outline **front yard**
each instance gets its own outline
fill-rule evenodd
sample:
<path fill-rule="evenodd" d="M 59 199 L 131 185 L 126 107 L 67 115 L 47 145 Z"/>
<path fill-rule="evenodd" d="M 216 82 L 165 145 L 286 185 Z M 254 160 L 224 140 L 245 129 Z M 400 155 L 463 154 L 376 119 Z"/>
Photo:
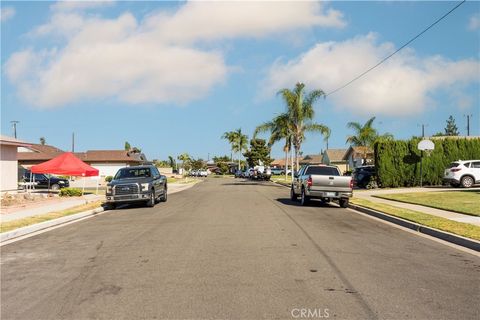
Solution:
<path fill-rule="evenodd" d="M 480 216 L 480 191 L 476 190 L 464 190 L 460 191 L 451 191 L 429 192 L 408 193 L 377 195 L 375 197 L 391 200 L 415 204 L 421 205 L 444 210 L 476 216 Z"/>

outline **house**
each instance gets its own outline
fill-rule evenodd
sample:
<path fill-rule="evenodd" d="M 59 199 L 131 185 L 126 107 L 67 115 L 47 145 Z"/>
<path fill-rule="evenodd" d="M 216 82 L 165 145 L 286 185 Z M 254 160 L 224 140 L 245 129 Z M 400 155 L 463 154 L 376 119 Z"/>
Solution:
<path fill-rule="evenodd" d="M 323 152 L 322 164 L 323 163 L 329 165 L 333 165 L 337 166 L 340 170 L 342 174 L 346 171 L 347 171 L 347 160 L 343 159 L 347 151 L 347 149 L 328 149 Z"/>
<path fill-rule="evenodd" d="M 89 150 L 87 151 L 74 153 L 76 157 L 93 167 L 99 170 L 99 176 L 102 177 L 111 176 L 115 175 L 118 170 L 123 167 L 144 164 L 148 163 L 148 162 L 144 154 L 136 152 L 121 150 Z M 18 149 L 18 164 L 26 168 L 50 160 L 63 153 L 64 151 L 53 146 L 37 144 L 31 144 L 30 149 L 22 148 Z"/>
<path fill-rule="evenodd" d="M 30 144 L 16 139 L 14 138 L 1 135 L 0 138 L 0 192 L 11 191 L 17 190 L 18 186 L 18 180 L 17 171 L 18 167 L 17 152 L 17 148 L 21 147 L 26 148 L 30 147 Z"/>
<path fill-rule="evenodd" d="M 285 158 L 279 158 L 281 159 L 277 159 L 273 160 L 271 164 L 270 163 L 271 168 L 281 169 L 285 169 Z M 290 163 L 291 159 L 288 159 L 289 161 L 288 165 L 290 166 Z"/>
<path fill-rule="evenodd" d="M 347 162 L 347 170 L 352 170 L 359 166 L 366 165 L 372 165 L 374 162 L 374 154 L 373 150 L 368 147 L 360 146 L 351 146 L 346 152 L 342 158 Z"/>
<path fill-rule="evenodd" d="M 306 156 L 299 160 L 299 164 L 302 165 L 317 165 L 323 163 L 323 155 L 321 154 L 317 154 L 319 155 L 306 155 Z"/>

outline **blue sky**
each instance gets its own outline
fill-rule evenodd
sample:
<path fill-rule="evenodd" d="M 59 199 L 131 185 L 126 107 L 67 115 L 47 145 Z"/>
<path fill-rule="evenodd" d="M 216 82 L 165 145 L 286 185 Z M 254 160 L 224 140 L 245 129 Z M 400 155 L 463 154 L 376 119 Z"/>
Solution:
<path fill-rule="evenodd" d="M 37 143 L 42 135 L 49 143 L 65 150 L 70 149 L 72 131 L 76 136 L 76 151 L 99 149 L 122 149 L 125 141 L 143 149 L 149 159 L 162 159 L 185 152 L 203 158 L 230 153 L 228 144 L 219 138 L 223 133 L 238 128 L 251 136 L 255 127 L 284 110 L 284 105 L 275 93 L 282 88 L 291 88 L 299 81 L 304 82 L 308 90 L 321 89 L 328 93 L 355 77 L 395 50 L 453 7 L 457 2 L 265 2 L 251 3 L 207 2 L 17 2 L 1 1 L 1 46 L 2 79 L 1 88 L 1 134 L 12 135 L 11 120 L 18 120 L 17 133 L 19 139 Z M 364 122 L 372 116 L 377 116 L 376 125 L 380 132 L 389 132 L 402 140 L 421 133 L 420 123 L 427 124 L 426 133 L 433 134 L 444 129 L 448 115 L 453 115 L 461 133 L 466 134 L 466 114 L 472 114 L 471 135 L 480 135 L 480 2 L 469 0 L 407 48 L 357 82 L 316 103 L 316 121 L 331 127 L 330 148 L 346 148 L 345 140 L 350 131 L 345 127 L 348 121 Z M 303 154 L 315 154 L 326 147 L 321 135 L 309 135 L 302 148 Z M 281 143 L 273 147 L 272 156 L 282 156 Z"/>

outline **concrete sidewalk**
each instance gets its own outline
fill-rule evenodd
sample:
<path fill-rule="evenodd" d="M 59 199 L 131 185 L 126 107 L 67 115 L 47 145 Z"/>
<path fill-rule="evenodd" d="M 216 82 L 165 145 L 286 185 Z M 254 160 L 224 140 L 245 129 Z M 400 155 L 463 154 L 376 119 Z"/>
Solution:
<path fill-rule="evenodd" d="M 385 204 L 400 208 L 408 209 L 440 217 L 459 222 L 467 223 L 480 226 L 480 217 L 477 217 L 459 213 L 413 204 L 390 200 L 374 197 L 374 195 L 379 195 L 399 193 L 429 192 L 440 191 L 455 191 L 459 189 L 445 188 L 402 188 L 398 189 L 379 189 L 360 191 L 354 192 L 354 197 L 367 200 L 376 203 Z M 480 188 L 472 188 L 475 190 Z"/>
<path fill-rule="evenodd" d="M 105 195 L 98 195 L 90 194 L 82 197 L 68 198 L 55 198 L 54 200 L 29 204 L 25 209 L 17 210 L 13 212 L 6 212 L 2 211 L 0 218 L 1 222 L 7 222 L 21 219 L 33 216 L 45 214 L 52 212 L 60 211 L 96 201 L 101 200 L 105 200 Z M 180 183 L 173 183 L 168 185 L 168 195 L 176 193 L 192 187 L 196 183 L 190 183 L 186 184 Z"/>

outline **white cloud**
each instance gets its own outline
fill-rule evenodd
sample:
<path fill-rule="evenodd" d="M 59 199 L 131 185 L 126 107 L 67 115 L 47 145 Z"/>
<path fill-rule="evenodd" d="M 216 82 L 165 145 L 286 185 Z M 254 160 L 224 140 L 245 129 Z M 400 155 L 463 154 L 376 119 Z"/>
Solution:
<path fill-rule="evenodd" d="M 477 13 L 470 17 L 469 23 L 468 25 L 468 29 L 474 31 L 480 29 L 480 14 Z"/>
<path fill-rule="evenodd" d="M 4 22 L 14 17 L 14 16 L 16 12 L 14 8 L 12 7 L 1 7 L 0 10 L 0 21 L 3 22 Z"/>
<path fill-rule="evenodd" d="M 333 101 L 338 108 L 347 110 L 353 113 L 371 115 L 408 115 L 421 113 L 425 109 L 433 104 L 431 95 L 439 90 L 453 94 L 452 88 L 455 87 L 455 96 L 466 85 L 477 80 L 480 73 L 480 65 L 478 60 L 471 60 L 451 61 L 439 56 L 435 56 L 423 58 L 418 57 L 413 50 L 404 50 L 399 53 L 360 79 L 338 92 L 328 97 Z M 377 44 L 375 33 L 340 42 L 332 42 L 320 43 L 299 57 L 285 63 L 278 61 L 271 67 L 264 85 L 268 94 L 275 92 L 280 88 L 291 87 L 298 81 L 306 83 L 309 88 L 320 88 L 328 93 L 346 83 L 394 51 L 394 46 L 390 43 Z"/>
<path fill-rule="evenodd" d="M 340 27 L 344 24 L 338 11 L 330 10 L 325 13 L 321 4 L 312 2 L 284 3 L 195 2 L 185 4 L 175 13 L 156 13 L 139 22 L 131 13 L 126 13 L 115 19 L 108 19 L 85 14 L 78 10 L 86 8 L 84 3 L 61 3 L 55 4 L 50 22 L 33 29 L 30 33 L 31 37 L 62 36 L 66 42 L 62 47 L 37 51 L 30 50 L 14 53 L 4 66 L 9 80 L 16 85 L 21 96 L 34 105 L 42 107 L 56 107 L 86 99 L 116 98 L 127 103 L 186 103 L 204 96 L 215 86 L 224 82 L 229 72 L 236 68 L 226 66 L 222 52 L 196 48 L 195 43 L 237 37 L 260 37 L 268 34 L 312 26 Z"/>

